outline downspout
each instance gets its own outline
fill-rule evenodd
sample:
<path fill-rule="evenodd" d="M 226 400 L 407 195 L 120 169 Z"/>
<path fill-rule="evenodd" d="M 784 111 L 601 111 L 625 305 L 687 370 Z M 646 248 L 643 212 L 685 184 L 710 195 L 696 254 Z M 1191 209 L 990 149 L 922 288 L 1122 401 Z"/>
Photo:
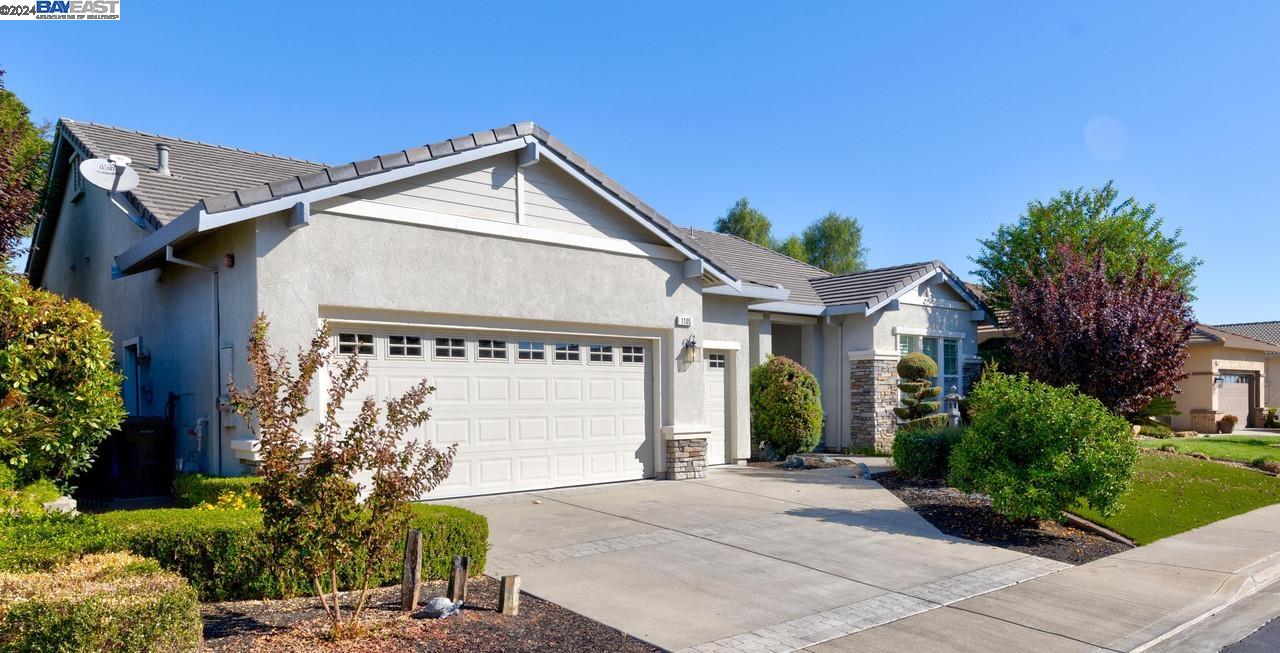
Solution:
<path fill-rule="evenodd" d="M 211 273 L 212 287 L 213 335 L 211 366 L 213 373 L 213 387 L 215 392 L 211 414 L 211 427 L 216 441 L 217 475 L 223 476 L 222 426 L 221 401 L 222 392 L 220 386 L 221 379 L 220 360 L 221 327 L 220 322 L 220 297 L 219 276 L 218 269 L 175 256 L 173 245 L 167 245 L 165 251 L 165 262 L 171 263 Z"/>

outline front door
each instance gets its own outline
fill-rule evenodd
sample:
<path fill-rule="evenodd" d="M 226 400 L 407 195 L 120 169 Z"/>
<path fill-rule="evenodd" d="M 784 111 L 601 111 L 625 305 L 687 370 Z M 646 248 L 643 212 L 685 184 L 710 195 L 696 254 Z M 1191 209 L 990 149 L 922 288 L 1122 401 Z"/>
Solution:
<path fill-rule="evenodd" d="M 728 371 L 728 353 L 723 351 L 708 351 L 705 357 L 705 366 L 704 383 L 705 391 L 704 408 L 710 429 L 708 436 L 706 459 L 706 465 L 717 465 L 726 464 L 728 454 L 727 439 L 729 431 L 728 406 L 726 391 L 731 385 L 727 382 Z"/>

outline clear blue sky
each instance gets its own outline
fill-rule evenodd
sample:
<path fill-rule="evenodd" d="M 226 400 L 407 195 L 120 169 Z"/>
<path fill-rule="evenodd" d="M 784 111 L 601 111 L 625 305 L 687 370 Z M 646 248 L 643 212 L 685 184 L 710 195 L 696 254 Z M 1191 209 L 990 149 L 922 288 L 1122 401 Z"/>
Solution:
<path fill-rule="evenodd" d="M 1169 228 L 1182 228 L 1191 253 L 1200 257 L 1198 317 L 1207 323 L 1280 319 L 1280 6 L 1275 3 L 809 3 L 379 3 L 147 2 L 123 0 L 120 23 L 0 22 L 0 59 L 9 87 L 27 101 L 37 119 L 65 116 L 329 162 L 343 162 L 515 121 L 536 120 L 677 223 L 705 227 L 744 194 L 773 220 L 777 235 L 786 235 L 832 209 L 861 219 L 871 266 L 939 257 L 967 276 L 976 239 L 1017 218 L 1027 202 L 1069 187 L 1100 185 L 1113 178 L 1123 193 L 1157 205 Z"/>

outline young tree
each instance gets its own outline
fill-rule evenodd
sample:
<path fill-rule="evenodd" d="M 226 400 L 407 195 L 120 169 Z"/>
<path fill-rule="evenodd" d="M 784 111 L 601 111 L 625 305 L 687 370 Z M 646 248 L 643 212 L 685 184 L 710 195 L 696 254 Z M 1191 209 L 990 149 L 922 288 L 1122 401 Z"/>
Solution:
<path fill-rule="evenodd" d="M 1187 355 L 1185 345 L 1195 324 L 1183 284 L 1149 268 L 1145 259 L 1139 258 L 1132 271 L 1109 275 L 1102 251 L 1087 257 L 1062 244 L 1054 255 L 1062 267 L 1057 272 L 1038 271 L 1021 287 L 1010 281 L 1006 289 L 1012 302 L 1007 322 L 1017 336 L 1008 343 L 1015 367 L 1034 379 L 1055 386 L 1075 385 L 1081 392 L 1095 398 L 1111 410 L 1128 417 L 1136 416 L 1156 398 L 1171 396 L 1176 390 L 1176 382 L 1185 376 L 1182 368 Z"/>
<path fill-rule="evenodd" d="M 808 254 L 805 249 L 804 243 L 800 237 L 794 234 L 781 241 L 774 243 L 773 249 L 791 258 L 804 262 L 808 262 Z"/>
<path fill-rule="evenodd" d="M 1057 254 L 1063 244 L 1078 252 L 1103 253 L 1106 269 L 1111 276 L 1135 273 L 1139 259 L 1145 259 L 1147 269 L 1176 284 L 1192 300 L 1194 273 L 1201 260 L 1184 256 L 1180 228 L 1167 236 L 1162 230 L 1163 220 L 1157 217 L 1155 205 L 1140 205 L 1134 198 L 1122 199 L 1109 181 L 1103 188 L 1064 191 L 1048 202 L 1032 201 L 1016 224 L 1001 225 L 991 237 L 980 241 L 980 253 L 971 259 L 978 267 L 973 272 L 987 291 L 986 301 L 993 310 L 1007 310 L 1011 301 L 1008 288 L 1024 286 L 1033 278 L 1060 271 L 1065 264 Z"/>
<path fill-rule="evenodd" d="M 18 252 L 20 239 L 28 235 L 38 216 L 39 203 L 47 171 L 49 144 L 43 136 L 47 129 L 35 126 L 29 119 L 29 110 L 14 93 L 4 88 L 3 79 L 4 71 L 0 69 L 0 268 Z"/>
<path fill-rule="evenodd" d="M 743 197 L 730 207 L 724 216 L 717 219 L 713 228 L 718 232 L 734 235 L 764 247 L 770 247 L 772 242 L 771 231 L 771 222 L 762 212 L 750 206 L 748 199 Z"/>
<path fill-rule="evenodd" d="M 267 340 L 268 322 L 262 314 L 255 321 L 249 343 L 249 358 L 254 384 L 246 389 L 229 384 L 231 403 L 258 437 L 262 481 L 255 486 L 263 512 L 263 537 L 273 555 L 272 564 L 299 566 L 310 576 L 331 623 L 331 633 L 336 639 L 360 633 L 359 620 L 369 598 L 371 577 L 379 562 L 394 551 L 395 542 L 403 536 L 410 519 L 409 502 L 432 490 L 449 475 L 457 445 L 443 451 L 406 433 L 424 423 L 430 417 L 423 403 L 434 388 L 424 379 L 382 406 L 368 396 L 348 426 L 340 420 L 339 409 L 348 395 L 368 376 L 367 365 L 355 356 L 337 361 L 326 324 L 299 353 L 295 372 L 283 353 L 272 351 Z M 327 401 L 309 439 L 300 432 L 300 420 L 309 413 L 308 396 L 319 372 L 328 367 Z M 357 595 L 354 607 L 344 618 L 339 596 L 339 568 L 355 565 Z M 357 477 L 368 479 L 368 485 L 355 481 Z"/>
<path fill-rule="evenodd" d="M 808 256 L 808 263 L 834 274 L 847 274 L 865 269 L 865 257 L 866 251 L 862 246 L 862 228 L 855 218 L 842 216 L 835 212 L 830 212 L 804 230 L 802 238 L 804 250 Z"/>

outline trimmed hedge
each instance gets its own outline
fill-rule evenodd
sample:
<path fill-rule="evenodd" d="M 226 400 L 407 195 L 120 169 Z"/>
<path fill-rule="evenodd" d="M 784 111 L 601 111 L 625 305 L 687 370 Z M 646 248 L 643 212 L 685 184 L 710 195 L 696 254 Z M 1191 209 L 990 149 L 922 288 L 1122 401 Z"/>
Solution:
<path fill-rule="evenodd" d="M 262 481 L 260 477 L 253 476 L 231 477 L 212 477 L 201 474 L 181 474 L 173 481 L 173 494 L 179 506 L 185 508 L 196 507 L 203 503 L 216 504 L 224 494 L 239 494 L 252 493 L 254 485 Z"/>
<path fill-rule="evenodd" d="M 952 448 L 959 442 L 964 433 L 964 428 L 953 428 L 944 430 L 926 431 L 911 431 L 897 433 L 893 442 L 892 454 L 896 469 L 906 477 L 924 479 L 946 479 L 949 471 L 948 463 Z"/>
<path fill-rule="evenodd" d="M 165 568 L 187 578 L 203 601 L 269 598 L 312 594 L 311 580 L 294 571 L 278 579 L 272 569 L 260 538 L 262 518 L 257 510 L 237 510 L 155 509 L 105 513 L 100 519 L 117 534 L 116 546 L 156 560 Z M 488 548 L 488 523 L 483 516 L 458 507 L 429 504 L 413 504 L 411 527 L 423 531 L 424 575 L 434 579 L 447 579 L 453 554 L 472 556 L 471 571 L 477 575 L 483 572 Z M 379 585 L 400 582 L 403 540 L 399 540 L 395 555 L 389 556 L 375 573 L 373 582 Z M 343 585 L 350 587 L 354 580 L 354 572 L 347 570 L 342 575 Z"/>
<path fill-rule="evenodd" d="M 60 513 L 40 516 L 20 516 L 0 520 L 0 572 L 29 572 L 46 570 L 88 554 L 116 550 L 117 535 L 114 531 L 92 515 L 72 516 Z"/>
<path fill-rule="evenodd" d="M 0 653 L 79 652 L 181 653 L 198 651 L 201 645 L 202 627 L 196 593 L 181 577 L 161 570 L 156 562 L 121 553 L 92 554 L 49 571 L 25 574 L 0 573 Z"/>

